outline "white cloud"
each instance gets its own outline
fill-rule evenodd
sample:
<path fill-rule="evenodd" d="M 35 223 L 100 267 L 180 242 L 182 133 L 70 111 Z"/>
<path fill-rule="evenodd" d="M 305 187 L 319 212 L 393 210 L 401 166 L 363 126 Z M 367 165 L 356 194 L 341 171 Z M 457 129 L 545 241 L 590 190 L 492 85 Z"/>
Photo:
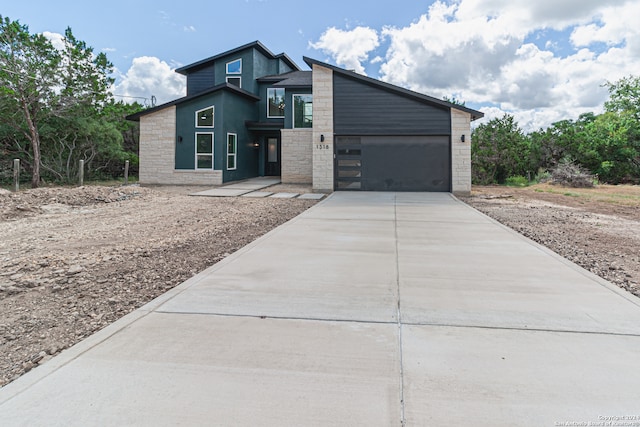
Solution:
<path fill-rule="evenodd" d="M 118 50 L 115 48 L 105 47 L 107 48 L 102 48 L 101 51 L 103 52 L 110 53 L 115 52 Z"/>
<path fill-rule="evenodd" d="M 379 65 L 380 79 L 436 97 L 455 97 L 484 111 L 487 117 L 501 116 L 505 111 L 514 115 L 525 130 L 534 130 L 562 119 L 576 119 L 579 114 L 590 111 L 600 112 L 608 94 L 602 84 L 630 74 L 638 75 L 640 68 L 640 26 L 636 25 L 640 12 L 640 2 L 636 0 L 562 0 L 439 0 L 432 4 L 426 13 L 408 25 L 400 27 L 366 28 L 371 44 L 362 43 L 362 34 L 330 28 L 311 46 L 328 54 L 341 66 L 358 69 L 370 54 L 375 57 L 369 64 L 378 64 L 378 56 L 385 58 Z M 378 49 L 380 40 L 388 41 L 383 52 Z M 529 43 L 531 38 L 541 45 Z"/>
<path fill-rule="evenodd" d="M 165 62 L 155 57 L 142 56 L 133 59 L 132 65 L 125 74 L 120 76 L 114 88 L 113 93 L 117 95 L 129 97 L 140 97 L 150 100 L 152 95 L 157 98 L 157 104 L 161 104 L 175 99 L 185 95 L 186 87 L 185 77 L 177 73 Z"/>
<path fill-rule="evenodd" d="M 197 31 L 195 27 L 196 26 L 190 25 L 188 26 L 184 26 L 183 29 L 184 32 L 195 32 Z"/>
<path fill-rule="evenodd" d="M 354 70 L 358 73 L 365 74 L 365 72 L 362 62 L 367 60 L 369 53 L 379 46 L 379 40 L 378 33 L 370 28 L 360 26 L 348 31 L 340 30 L 333 27 L 327 29 L 316 43 L 309 43 L 312 48 L 321 50 L 326 54 L 331 56 L 337 64 L 345 68 Z"/>
<path fill-rule="evenodd" d="M 64 35 L 47 31 L 46 31 L 42 33 L 42 35 L 49 40 L 56 49 L 61 50 L 64 48 Z"/>

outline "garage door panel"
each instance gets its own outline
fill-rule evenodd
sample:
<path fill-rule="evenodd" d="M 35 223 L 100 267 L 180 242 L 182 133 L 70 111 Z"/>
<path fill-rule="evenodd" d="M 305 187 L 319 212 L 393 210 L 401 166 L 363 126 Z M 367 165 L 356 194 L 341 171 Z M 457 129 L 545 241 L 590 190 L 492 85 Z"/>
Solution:
<path fill-rule="evenodd" d="M 450 145 L 448 136 L 363 136 L 359 137 L 336 137 L 336 189 L 352 189 L 372 191 L 423 191 L 446 192 L 450 191 Z"/>
<path fill-rule="evenodd" d="M 367 137 L 363 138 L 362 179 L 363 190 L 376 191 L 441 191 L 446 192 L 450 190 L 449 167 L 449 137 Z"/>

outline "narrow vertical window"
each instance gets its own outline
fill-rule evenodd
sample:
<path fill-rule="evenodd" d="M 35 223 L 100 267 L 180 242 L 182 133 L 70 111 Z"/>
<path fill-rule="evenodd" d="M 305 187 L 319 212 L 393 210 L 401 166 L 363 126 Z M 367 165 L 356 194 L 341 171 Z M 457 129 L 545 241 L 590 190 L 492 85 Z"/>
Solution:
<path fill-rule="evenodd" d="M 277 118 L 284 117 L 285 99 L 285 88 L 267 88 L 267 118 Z"/>
<path fill-rule="evenodd" d="M 213 169 L 213 140 L 214 136 L 213 133 L 196 133 L 196 169 Z"/>
<path fill-rule="evenodd" d="M 237 167 L 237 134 L 231 133 L 227 133 L 227 170 L 235 170 Z"/>
<path fill-rule="evenodd" d="M 306 94 L 302 95 L 293 95 L 293 128 L 312 128 L 312 103 L 313 98 L 311 94 Z"/>

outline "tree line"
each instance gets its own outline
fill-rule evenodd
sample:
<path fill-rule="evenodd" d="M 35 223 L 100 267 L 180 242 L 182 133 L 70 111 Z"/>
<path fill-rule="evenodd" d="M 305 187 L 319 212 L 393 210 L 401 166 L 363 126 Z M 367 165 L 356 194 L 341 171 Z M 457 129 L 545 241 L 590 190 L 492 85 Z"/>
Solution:
<path fill-rule="evenodd" d="M 525 177 L 532 180 L 553 170 L 563 163 L 572 163 L 595 175 L 598 181 L 615 184 L 640 182 L 640 77 L 629 76 L 612 83 L 608 81 L 609 98 L 605 103 L 605 112 L 598 115 L 591 113 L 581 114 L 576 120 L 564 120 L 554 123 L 550 127 L 526 134 L 519 127 L 513 116 L 507 114 L 480 125 L 472 132 L 472 179 L 475 184 L 502 184 L 515 177 Z"/>
<path fill-rule="evenodd" d="M 0 15 L 0 182 L 10 180 L 12 159 L 20 159 L 24 169 L 31 177 L 31 187 L 37 187 L 44 181 L 66 183 L 76 180 L 79 160 L 84 160 L 86 177 L 90 179 L 120 176 L 125 161 L 129 160 L 135 169 L 138 163 L 138 125 L 125 121 L 124 116 L 142 110 L 142 105 L 115 101 L 111 92 L 113 67 L 104 53 L 97 53 L 83 41 L 76 38 L 71 29 L 67 28 L 59 46 L 54 46 L 52 42 L 41 34 L 30 34 L 28 26 Z"/>

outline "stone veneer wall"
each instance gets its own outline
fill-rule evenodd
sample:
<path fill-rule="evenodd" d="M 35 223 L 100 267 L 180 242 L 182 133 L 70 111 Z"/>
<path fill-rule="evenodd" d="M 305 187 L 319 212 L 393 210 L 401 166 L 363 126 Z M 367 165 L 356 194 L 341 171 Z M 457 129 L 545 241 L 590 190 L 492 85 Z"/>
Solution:
<path fill-rule="evenodd" d="M 307 184 L 312 183 L 312 176 L 313 172 L 312 163 L 312 147 L 313 129 L 281 129 L 281 162 L 282 166 L 281 171 L 281 179 L 282 183 L 303 183 Z"/>
<path fill-rule="evenodd" d="M 456 109 L 451 109 L 452 141 L 452 193 L 462 195 L 469 195 L 471 191 L 471 141 L 470 114 Z M 465 142 L 461 142 L 461 135 L 465 135 Z"/>
<path fill-rule="evenodd" d="M 313 131 L 311 144 L 312 146 L 312 176 L 313 190 L 323 192 L 328 192 L 333 191 L 334 183 L 334 174 L 333 107 L 333 71 L 327 68 L 314 64 L 312 73 L 313 79 Z M 321 141 L 321 135 L 324 135 L 324 141 Z"/>
<path fill-rule="evenodd" d="M 144 184 L 195 185 L 222 185 L 222 171 L 210 170 L 175 170 L 175 163 L 176 107 L 171 106 L 140 118 L 140 132 L 139 155 L 140 160 L 139 173 L 139 183 Z"/>

